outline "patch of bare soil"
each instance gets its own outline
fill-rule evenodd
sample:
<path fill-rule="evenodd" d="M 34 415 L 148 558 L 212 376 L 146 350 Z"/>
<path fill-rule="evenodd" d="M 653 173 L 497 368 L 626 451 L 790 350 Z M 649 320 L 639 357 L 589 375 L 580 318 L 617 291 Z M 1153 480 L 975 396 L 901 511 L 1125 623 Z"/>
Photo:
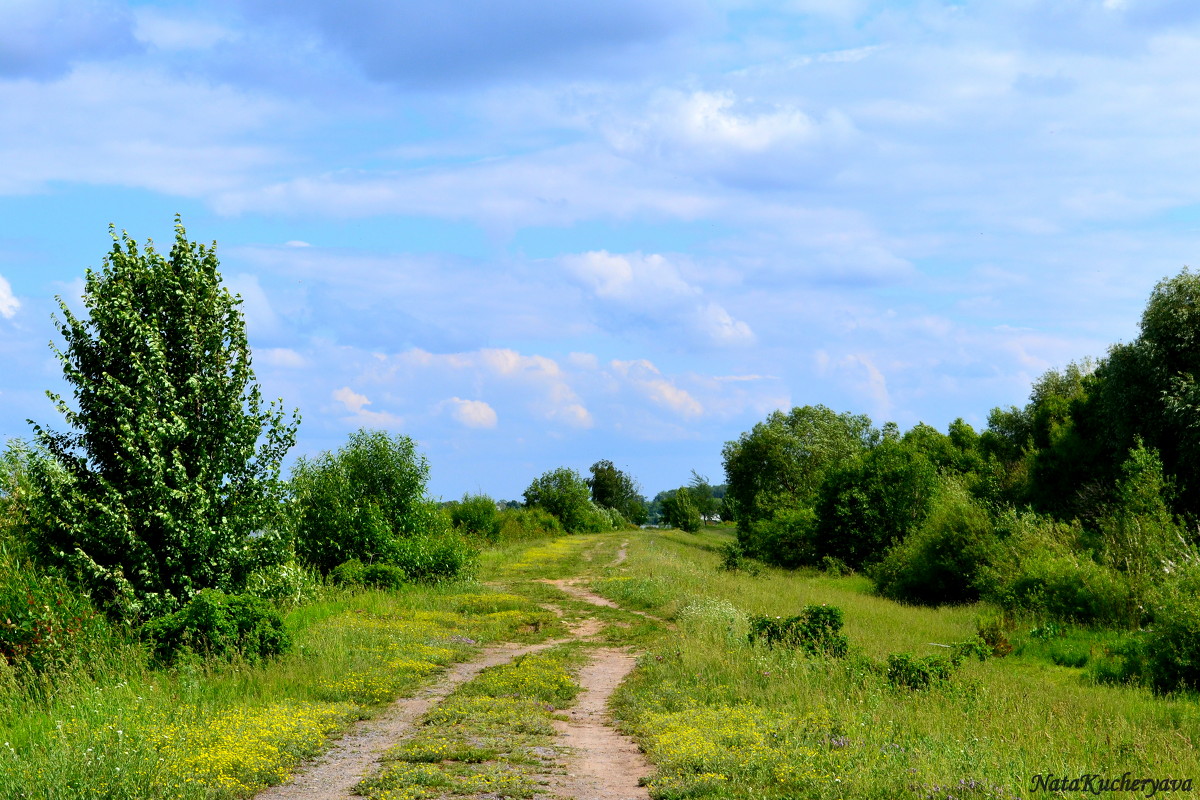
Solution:
<path fill-rule="evenodd" d="M 630 542 L 626 541 L 621 544 L 616 556 L 609 566 L 617 566 L 624 562 L 627 558 L 627 549 Z"/>
<path fill-rule="evenodd" d="M 478 658 L 451 666 L 435 684 L 422 690 L 415 697 L 398 699 L 382 716 L 358 723 L 322 756 L 303 766 L 290 782 L 268 789 L 256 796 L 258 800 L 349 800 L 355 797 L 350 791 L 356 784 L 373 771 L 381 754 L 410 731 L 421 716 L 446 697 L 459 685 L 472 679 L 485 668 L 506 663 L 516 657 L 543 649 L 556 642 L 547 642 L 528 646 L 507 644 L 489 648 Z"/>
<path fill-rule="evenodd" d="M 568 720 L 556 722 L 564 744 L 571 749 L 565 776 L 551 776 L 549 785 L 556 797 L 580 800 L 649 800 L 648 791 L 638 785 L 640 778 L 650 774 L 652 768 L 633 741 L 617 732 L 608 717 L 607 704 L 610 697 L 635 664 L 635 658 L 618 649 L 606 648 L 594 651 L 594 660 L 580 671 L 579 680 L 584 690 L 577 703 L 568 713 Z"/>

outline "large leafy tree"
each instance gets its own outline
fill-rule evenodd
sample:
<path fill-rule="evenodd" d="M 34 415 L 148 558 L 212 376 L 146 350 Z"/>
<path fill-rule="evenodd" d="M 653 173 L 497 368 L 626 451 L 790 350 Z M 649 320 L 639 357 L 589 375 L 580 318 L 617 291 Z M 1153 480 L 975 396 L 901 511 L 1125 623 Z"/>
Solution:
<path fill-rule="evenodd" d="M 590 489 L 593 502 L 600 506 L 616 510 L 627 520 L 636 524 L 645 523 L 647 516 L 646 504 L 637 481 L 625 472 L 615 467 L 611 461 L 601 460 L 593 464 L 590 468 L 591 477 L 586 481 Z"/>
<path fill-rule="evenodd" d="M 769 518 L 779 510 L 813 505 L 826 471 L 855 457 L 879 440 L 880 435 L 866 415 L 839 414 L 822 405 L 794 407 L 790 412 L 775 411 L 735 441 L 727 442 L 723 450 L 723 460 L 727 482 L 727 494 L 737 518 L 739 531 L 745 533 L 753 522 Z"/>
<path fill-rule="evenodd" d="M 34 425 L 36 438 L 50 456 L 34 461 L 36 536 L 45 556 L 74 570 L 99 598 L 127 617 L 150 616 L 173 610 L 205 587 L 236 591 L 253 561 L 254 544 L 278 510 L 280 461 L 294 442 L 298 416 L 286 422 L 281 400 L 265 408 L 253 373 L 240 300 L 222 285 L 215 246 L 191 243 L 177 218 L 174 244 L 166 258 L 148 244 L 143 251 L 128 234 L 117 235 L 100 271 L 87 270 L 83 298 L 88 314 L 79 318 L 60 297 L 61 318 L 55 320 L 66 345 L 55 349 L 74 400 L 49 393 L 71 430 L 60 432 Z"/>

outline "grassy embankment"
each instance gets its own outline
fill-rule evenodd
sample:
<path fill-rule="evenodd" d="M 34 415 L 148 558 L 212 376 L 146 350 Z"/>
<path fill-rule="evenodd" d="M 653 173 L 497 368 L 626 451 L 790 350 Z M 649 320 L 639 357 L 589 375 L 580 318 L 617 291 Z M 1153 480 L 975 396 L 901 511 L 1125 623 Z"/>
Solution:
<path fill-rule="evenodd" d="M 643 745 L 659 770 L 650 784 L 654 798 L 768 798 L 1027 797 L 1035 774 L 1085 775 L 1200 779 L 1200 710 L 1194 697 L 1157 698 L 1146 690 L 1093 685 L 1083 670 L 1054 663 L 1078 663 L 1105 640 L 1103 635 L 1079 630 L 1050 643 L 1016 635 L 1036 624 L 1031 620 L 1014 631 L 1014 656 L 967 661 L 948 684 L 922 691 L 892 687 L 881 665 L 890 653 L 932 654 L 945 651 L 935 646 L 972 638 L 981 607 L 916 608 L 903 606 L 871 595 L 868 579 L 766 570 L 758 576 L 720 570 L 716 549 L 729 535 L 708 530 L 697 537 L 678 532 L 633 534 L 627 562 L 607 572 L 592 588 L 628 608 L 640 609 L 674 620 L 679 627 L 657 639 L 617 698 L 618 717 Z M 790 615 L 819 602 L 842 607 L 852 652 L 845 659 L 812 659 L 790 649 L 751 645 L 747 638 L 747 614 Z"/>

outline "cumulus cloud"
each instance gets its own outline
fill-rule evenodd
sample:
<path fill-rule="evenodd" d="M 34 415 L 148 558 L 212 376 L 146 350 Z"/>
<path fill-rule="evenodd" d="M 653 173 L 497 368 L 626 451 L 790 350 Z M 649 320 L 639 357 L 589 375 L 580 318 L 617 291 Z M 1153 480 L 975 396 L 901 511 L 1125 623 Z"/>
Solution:
<path fill-rule="evenodd" d="M 19 309 L 21 305 L 19 301 L 15 296 L 9 283 L 1 274 L 0 277 L 0 316 L 11 319 Z"/>
<path fill-rule="evenodd" d="M 659 369 L 651 361 L 644 359 L 629 361 L 613 360 L 610 365 L 616 373 L 654 402 L 685 418 L 699 417 L 704 410 L 702 405 L 686 390 L 679 387 L 664 377 Z"/>
<path fill-rule="evenodd" d="M 333 398 L 340 403 L 350 415 L 348 419 L 363 425 L 388 427 L 402 424 L 402 418 L 387 412 L 376 412 L 366 408 L 371 402 L 365 395 L 357 393 L 348 387 L 343 387 L 332 392 Z"/>
<path fill-rule="evenodd" d="M 557 361 L 541 355 L 526 355 L 508 348 L 482 348 L 475 351 L 436 354 L 419 348 L 413 348 L 384 359 L 392 374 L 398 369 L 415 367 L 432 371 L 447 371 L 496 379 L 522 388 L 526 397 L 526 405 L 542 418 L 560 422 L 572 427 L 588 428 L 595 424 L 591 414 Z"/>
<path fill-rule="evenodd" d="M 451 414 L 458 422 L 467 427 L 474 428 L 495 428 L 498 421 L 497 412 L 486 402 L 477 400 L 468 400 L 457 397 L 452 397 L 447 402 L 451 408 Z"/>
<path fill-rule="evenodd" d="M 561 261 L 568 273 L 594 294 L 599 301 L 638 315 L 654 328 L 667 322 L 676 329 L 695 334 L 708 345 L 740 345 L 752 343 L 755 338 L 750 326 L 743 321 L 734 319 L 724 307 L 715 301 L 703 301 L 701 289 L 685 280 L 679 268 L 671 259 L 659 254 L 615 254 L 602 250 L 564 256 Z M 617 319 L 614 325 L 625 326 L 625 320 Z"/>
<path fill-rule="evenodd" d="M 791 104 L 752 102 L 741 98 L 730 89 L 714 91 L 699 90 L 688 92 L 665 90 L 651 98 L 645 111 L 635 116 L 618 113 L 603 124 L 604 135 L 615 151 L 638 161 L 689 174 L 714 177 L 731 185 L 757 187 L 799 185 L 829 178 L 845 165 L 851 146 L 861 138 L 855 125 L 844 111 L 829 107 L 818 118 Z"/>

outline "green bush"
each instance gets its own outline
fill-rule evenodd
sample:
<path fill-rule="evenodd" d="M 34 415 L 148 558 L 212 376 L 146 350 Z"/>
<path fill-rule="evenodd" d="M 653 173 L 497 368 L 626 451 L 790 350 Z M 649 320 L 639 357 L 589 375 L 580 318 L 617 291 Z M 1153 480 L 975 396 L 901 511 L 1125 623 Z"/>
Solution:
<path fill-rule="evenodd" d="M 86 658 L 92 647 L 105 645 L 110 634 L 104 619 L 99 616 L 87 598 L 56 573 L 36 568 L 28 562 L 0 553 L 0 661 L 10 662 L 16 668 L 42 673 L 59 666 Z"/>
<path fill-rule="evenodd" d="M 662 521 L 671 527 L 691 533 L 696 533 L 701 529 L 702 521 L 699 510 L 693 499 L 688 487 L 680 487 L 662 501 Z"/>
<path fill-rule="evenodd" d="M 480 537 L 494 542 L 499 536 L 501 523 L 495 501 L 487 495 L 473 495 L 465 494 L 462 500 L 450 507 L 450 517 L 454 527 L 466 535 Z"/>
<path fill-rule="evenodd" d="M 817 524 L 814 532 L 817 554 L 834 556 L 855 569 L 882 559 L 890 548 L 903 541 L 920 528 L 932 510 L 942 487 L 935 465 L 915 446 L 891 439 L 885 439 L 861 456 L 830 471 L 821 486 L 816 506 Z"/>
<path fill-rule="evenodd" d="M 141 628 L 142 636 L 150 645 L 155 658 L 162 663 L 172 663 L 185 649 L 207 657 L 226 658 L 241 657 L 251 662 L 276 657 L 290 650 L 292 643 L 291 637 L 275 609 L 265 601 L 248 595 L 228 595 L 216 590 L 203 590 L 178 611 L 146 622 Z"/>
<path fill-rule="evenodd" d="M 921 690 L 948 683 L 959 665 L 953 656 L 935 655 L 919 657 L 906 653 L 888 655 L 886 675 L 889 682 L 895 687 Z"/>
<path fill-rule="evenodd" d="M 836 657 L 846 656 L 848 645 L 846 637 L 840 632 L 843 625 L 843 614 L 840 608 L 823 605 L 811 605 L 805 607 L 801 614 L 787 618 L 756 615 L 749 618 L 750 631 L 748 635 L 751 642 L 759 640 L 772 647 L 777 646 L 798 649 L 811 656 L 826 655 Z"/>
<path fill-rule="evenodd" d="M 348 445 L 335 453 L 326 453 L 312 461 L 301 459 L 293 472 L 291 509 L 297 555 L 325 574 L 347 561 L 356 559 L 366 564 L 380 563 L 396 565 L 411 581 L 435 581 L 458 576 L 470 568 L 475 550 L 461 535 L 453 532 L 451 518 L 439 505 L 424 496 L 429 467 L 409 437 L 361 430 L 351 436 Z"/>
<path fill-rule="evenodd" d="M 1200 565 L 1193 564 L 1180 570 L 1161 586 L 1155 599 L 1154 622 L 1146 638 L 1146 663 L 1151 684 L 1159 692 L 1169 692 L 1179 690 L 1200 691 Z"/>
<path fill-rule="evenodd" d="M 314 571 L 300 564 L 294 558 L 285 562 L 267 565 L 251 572 L 246 581 L 246 593 L 250 595 L 282 605 L 295 607 L 316 598 L 320 589 L 320 582 Z"/>
<path fill-rule="evenodd" d="M 545 537 L 562 535 L 566 532 L 558 518 L 538 506 L 527 508 L 512 508 L 499 512 L 498 518 L 499 528 L 498 540 L 504 542 L 521 541 Z"/>
<path fill-rule="evenodd" d="M 722 561 L 721 568 L 727 571 L 744 571 L 751 575 L 756 576 L 762 572 L 762 563 L 747 555 L 742 546 L 735 542 L 729 542 L 721 548 Z"/>
<path fill-rule="evenodd" d="M 1043 554 L 1026 561 L 1023 572 L 1015 577 L 1006 594 L 1010 607 L 1047 614 L 1056 619 L 1088 624 L 1129 624 L 1133 614 L 1131 592 L 1123 575 L 1112 568 L 1100 565 L 1083 556 L 1055 556 Z"/>
<path fill-rule="evenodd" d="M 996 542 L 991 521 L 986 512 L 973 501 L 965 491 L 956 486 L 948 486 L 935 503 L 927 518 L 918 530 L 896 546 L 871 571 L 879 592 L 886 597 L 905 602 L 933 605 L 969 602 L 979 599 L 977 578 L 993 556 Z"/>
<path fill-rule="evenodd" d="M 812 565 L 818 561 L 814 537 L 816 522 L 815 512 L 809 507 L 783 507 L 775 510 L 772 516 L 749 523 L 739 529 L 739 542 L 747 554 L 764 561 L 787 568 Z"/>
<path fill-rule="evenodd" d="M 597 506 L 591 501 L 589 486 L 578 473 L 568 468 L 559 468 L 547 472 L 536 478 L 524 492 L 525 504 L 530 507 L 539 507 L 557 517 L 568 533 L 576 533 L 602 529 Z"/>

